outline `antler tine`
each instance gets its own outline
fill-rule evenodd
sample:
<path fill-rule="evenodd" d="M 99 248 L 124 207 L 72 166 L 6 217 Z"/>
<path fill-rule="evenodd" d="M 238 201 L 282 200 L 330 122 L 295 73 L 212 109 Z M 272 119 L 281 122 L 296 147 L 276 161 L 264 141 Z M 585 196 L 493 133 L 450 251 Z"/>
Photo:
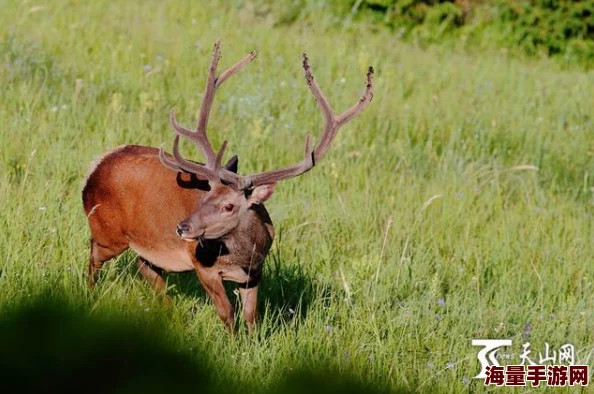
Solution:
<path fill-rule="evenodd" d="M 177 163 L 173 161 L 166 156 L 164 151 L 162 147 L 159 150 L 159 158 L 162 164 L 166 167 L 178 172 L 182 171 L 182 170 Z"/>
<path fill-rule="evenodd" d="M 334 136 L 332 130 L 336 128 L 336 120 L 333 109 L 331 107 L 327 99 L 315 81 L 312 73 L 307 54 L 303 52 L 303 66 L 305 74 L 306 82 L 319 106 L 325 119 L 324 131 L 317 147 L 314 152 L 315 161 L 322 159 L 326 151 L 330 145 Z"/>
<path fill-rule="evenodd" d="M 206 165 L 210 168 L 214 168 L 216 157 L 215 153 L 209 141 L 206 133 L 209 115 L 217 88 L 228 79 L 256 58 L 257 55 L 255 51 L 250 52 L 247 56 L 226 70 L 218 76 L 216 74 L 218 63 L 220 59 L 220 40 L 217 40 L 214 46 L 212 58 L 203 99 L 200 110 L 200 113 L 196 129 L 195 138 L 193 138 L 202 150 L 206 160 Z"/>
<path fill-rule="evenodd" d="M 216 155 L 208 139 L 206 132 L 210 110 L 213 102 L 216 89 L 216 71 L 220 57 L 220 39 L 215 42 L 211 62 L 209 69 L 209 74 L 207 78 L 204 96 L 201 104 L 199 117 L 195 133 L 192 138 L 203 152 L 208 167 L 213 168 L 214 162 Z"/>
<path fill-rule="evenodd" d="M 219 75 L 219 76 L 216 80 L 215 88 L 217 88 L 225 82 L 229 78 L 241 70 L 245 66 L 255 59 L 256 59 L 257 55 L 257 51 L 251 51 L 248 55 L 231 67 Z"/>
<path fill-rule="evenodd" d="M 214 170 L 215 172 L 219 172 L 222 168 L 221 164 L 222 158 L 226 149 L 227 145 L 227 141 L 225 140 L 221 146 L 216 156 L 215 161 L 215 165 Z"/>
<path fill-rule="evenodd" d="M 195 136 L 195 133 L 180 126 L 177 122 L 174 109 L 172 108 L 170 111 L 170 124 L 174 130 L 175 133 L 193 140 Z"/>
<path fill-rule="evenodd" d="M 303 66 L 305 73 L 306 81 L 311 91 L 319 105 L 325 120 L 324 131 L 319 143 L 314 152 L 314 158 L 317 162 L 323 158 L 331 144 L 339 128 L 345 124 L 356 115 L 364 109 L 371 100 L 373 96 L 372 91 L 372 87 L 373 67 L 369 67 L 367 75 L 366 91 L 357 104 L 338 116 L 335 115 L 325 96 L 316 83 L 312 74 L 308 56 L 304 52 L 303 57 Z"/>
<path fill-rule="evenodd" d="M 302 162 L 296 165 L 283 169 L 270 171 L 250 176 L 242 177 L 243 184 L 241 188 L 244 189 L 261 185 L 274 183 L 283 180 L 295 177 L 301 175 L 314 167 L 315 161 L 311 142 L 312 138 L 309 133 L 306 138 L 305 145 L 304 158 Z"/>
<path fill-rule="evenodd" d="M 326 119 L 327 123 L 331 123 L 334 119 L 334 112 L 329 104 L 327 99 L 318 86 L 314 80 L 314 77 L 311 71 L 311 67 L 309 63 L 309 59 L 307 53 L 302 53 L 303 61 L 303 66 L 305 73 L 306 81 L 308 85 L 320 107 Z"/>
<path fill-rule="evenodd" d="M 173 148 L 173 155 L 178 165 L 182 170 L 193 173 L 197 175 L 200 175 L 210 180 L 217 180 L 218 178 L 216 173 L 206 166 L 186 160 L 182 157 L 179 151 L 179 135 L 176 135 L 174 139 Z"/>
<path fill-rule="evenodd" d="M 367 73 L 366 80 L 366 89 L 359 102 L 339 116 L 337 118 L 338 127 L 339 127 L 348 122 L 352 118 L 365 108 L 369 102 L 373 99 L 373 84 L 374 68 L 370 66 Z"/>

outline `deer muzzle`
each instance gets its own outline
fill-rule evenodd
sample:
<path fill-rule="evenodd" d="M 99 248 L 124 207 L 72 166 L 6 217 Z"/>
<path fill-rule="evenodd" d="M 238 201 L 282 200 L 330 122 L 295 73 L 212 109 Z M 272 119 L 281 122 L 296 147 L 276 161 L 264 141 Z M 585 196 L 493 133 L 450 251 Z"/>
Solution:
<path fill-rule="evenodd" d="M 187 241 L 192 241 L 197 239 L 203 236 L 204 234 L 204 230 L 199 231 L 195 231 L 192 227 L 192 226 L 186 223 L 182 222 L 177 225 L 176 232 L 178 236 Z"/>

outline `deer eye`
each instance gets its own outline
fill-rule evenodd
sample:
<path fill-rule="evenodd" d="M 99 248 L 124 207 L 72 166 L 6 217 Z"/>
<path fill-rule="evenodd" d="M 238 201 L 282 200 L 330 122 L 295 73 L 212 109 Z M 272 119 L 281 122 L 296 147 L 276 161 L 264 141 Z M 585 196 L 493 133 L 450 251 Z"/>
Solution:
<path fill-rule="evenodd" d="M 232 212 L 234 208 L 234 205 L 229 203 L 223 205 L 222 210 L 224 212 Z"/>

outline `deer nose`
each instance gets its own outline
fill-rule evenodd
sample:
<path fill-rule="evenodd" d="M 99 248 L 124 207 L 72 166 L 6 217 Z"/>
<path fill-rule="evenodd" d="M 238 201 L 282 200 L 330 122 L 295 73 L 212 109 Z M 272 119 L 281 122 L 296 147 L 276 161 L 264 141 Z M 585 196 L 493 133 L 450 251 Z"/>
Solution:
<path fill-rule="evenodd" d="M 177 227 L 176 231 L 177 235 L 181 237 L 184 233 L 188 233 L 191 229 L 191 227 L 187 224 L 181 223 L 177 225 Z"/>

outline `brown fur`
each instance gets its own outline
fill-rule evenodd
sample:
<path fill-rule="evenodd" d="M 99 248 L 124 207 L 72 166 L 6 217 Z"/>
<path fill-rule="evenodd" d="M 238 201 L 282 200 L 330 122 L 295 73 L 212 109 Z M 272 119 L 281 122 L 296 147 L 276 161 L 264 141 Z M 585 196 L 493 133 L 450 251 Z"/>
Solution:
<path fill-rule="evenodd" d="M 251 331 L 254 322 L 257 287 L 261 274 L 263 261 L 270 248 L 274 234 L 271 220 L 263 204 L 252 205 L 246 215 L 237 228 L 218 239 L 205 241 L 201 246 L 197 241 L 187 241 L 176 235 L 176 226 L 200 207 L 202 200 L 209 190 L 209 182 L 198 179 L 192 174 L 171 171 L 162 165 L 158 157 L 158 148 L 129 145 L 114 150 L 104 156 L 94 167 L 88 177 L 82 193 L 83 204 L 91 231 L 91 254 L 89 266 L 89 286 L 94 286 L 103 263 L 130 248 L 139 254 L 141 261 L 139 265 L 141 274 L 158 290 L 164 293 L 164 282 L 158 271 L 177 272 L 195 270 L 209 295 L 212 299 L 222 320 L 231 327 L 233 323 L 233 310 L 222 286 L 221 280 L 229 280 L 242 283 L 241 298 L 245 298 L 244 315 Z M 220 189 L 214 190 L 218 194 L 225 193 L 225 186 L 220 185 Z"/>

